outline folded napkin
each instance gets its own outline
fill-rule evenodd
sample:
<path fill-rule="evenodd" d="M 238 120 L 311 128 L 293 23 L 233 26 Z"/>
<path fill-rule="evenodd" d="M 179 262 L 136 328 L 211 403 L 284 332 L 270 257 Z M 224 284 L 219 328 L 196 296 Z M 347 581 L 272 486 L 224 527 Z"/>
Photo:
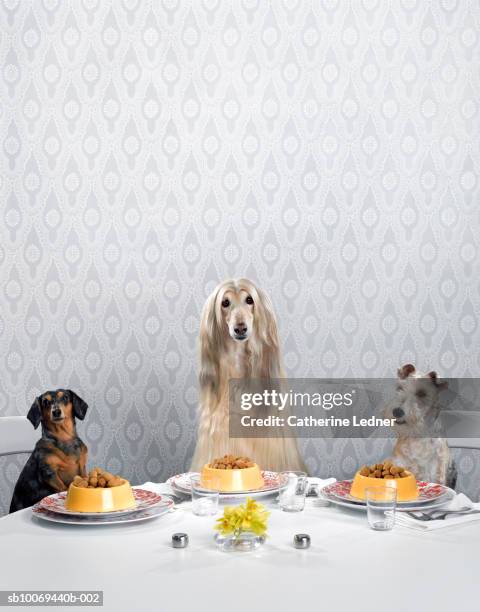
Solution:
<path fill-rule="evenodd" d="M 139 488 L 145 489 L 151 491 L 160 495 L 171 495 L 175 494 L 172 488 L 169 484 L 165 483 L 155 483 L 149 481 L 139 485 Z"/>
<path fill-rule="evenodd" d="M 164 496 L 170 496 L 177 506 L 181 501 L 183 506 L 185 502 L 191 502 L 191 496 L 188 494 L 184 494 L 177 491 L 172 488 L 169 484 L 165 483 L 160 483 L 146 482 L 139 486 L 140 488 L 145 489 Z"/>
<path fill-rule="evenodd" d="M 428 531 L 450 527 L 480 520 L 480 513 L 476 514 L 472 514 L 448 515 L 443 519 L 424 521 L 413 518 L 403 511 L 396 513 L 396 523 L 402 526 L 420 531 Z M 466 508 L 473 510 L 480 510 L 480 503 L 474 503 L 465 494 L 461 493 L 455 496 L 451 501 L 440 508 L 422 511 L 422 513 L 435 516 L 443 511 L 454 510 L 458 510 Z M 420 514 L 420 512 L 414 511 L 413 514 Z"/>

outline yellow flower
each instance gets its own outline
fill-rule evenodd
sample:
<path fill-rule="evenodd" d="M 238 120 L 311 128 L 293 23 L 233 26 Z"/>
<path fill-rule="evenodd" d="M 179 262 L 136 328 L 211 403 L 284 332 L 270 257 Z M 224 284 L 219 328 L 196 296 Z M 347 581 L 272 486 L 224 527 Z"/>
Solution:
<path fill-rule="evenodd" d="M 237 507 L 225 507 L 223 516 L 217 519 L 214 529 L 218 530 L 222 535 L 228 535 L 232 534 L 237 535 L 242 531 L 251 531 L 257 535 L 264 535 L 267 530 L 267 524 L 269 513 L 263 505 L 248 497 L 245 503 Z"/>

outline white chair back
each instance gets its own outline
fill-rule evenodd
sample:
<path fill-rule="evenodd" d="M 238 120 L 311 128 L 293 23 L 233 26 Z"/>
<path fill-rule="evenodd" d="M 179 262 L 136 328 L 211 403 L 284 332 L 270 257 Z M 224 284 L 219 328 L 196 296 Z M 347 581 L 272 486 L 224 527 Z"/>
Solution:
<path fill-rule="evenodd" d="M 442 422 L 444 426 L 448 443 L 451 448 L 456 448 L 475 449 L 480 450 L 480 412 L 474 411 L 453 411 L 446 410 L 441 413 Z"/>
<path fill-rule="evenodd" d="M 6 417 L 0 417 L 0 456 L 21 453 L 30 453 L 33 449 L 41 434 L 41 429 L 35 430 L 29 420 L 24 416 L 8 416 Z"/>

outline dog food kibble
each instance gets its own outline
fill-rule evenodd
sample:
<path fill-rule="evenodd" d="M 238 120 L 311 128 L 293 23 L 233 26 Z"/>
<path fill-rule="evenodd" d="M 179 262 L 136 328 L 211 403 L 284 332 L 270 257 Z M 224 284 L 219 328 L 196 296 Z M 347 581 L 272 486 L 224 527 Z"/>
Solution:
<path fill-rule="evenodd" d="M 211 463 L 209 467 L 216 469 L 243 469 L 253 467 L 254 463 L 248 458 L 239 456 L 238 457 L 231 455 L 225 455 L 222 457 L 214 459 Z"/>
<path fill-rule="evenodd" d="M 113 475 L 109 472 L 100 470 L 97 466 L 90 471 L 87 477 L 75 476 L 73 482 L 74 485 L 81 488 L 110 488 L 121 485 L 124 481 L 119 476 Z"/>
<path fill-rule="evenodd" d="M 74 485 L 81 488 L 87 488 L 88 486 L 88 481 L 80 476 L 75 476 L 73 482 Z"/>
<path fill-rule="evenodd" d="M 393 479 L 398 478 L 404 478 L 408 476 L 408 474 L 403 466 L 396 466 L 389 460 L 387 460 L 383 463 L 373 464 L 369 466 L 365 465 L 358 472 L 363 476 L 373 478 Z"/>

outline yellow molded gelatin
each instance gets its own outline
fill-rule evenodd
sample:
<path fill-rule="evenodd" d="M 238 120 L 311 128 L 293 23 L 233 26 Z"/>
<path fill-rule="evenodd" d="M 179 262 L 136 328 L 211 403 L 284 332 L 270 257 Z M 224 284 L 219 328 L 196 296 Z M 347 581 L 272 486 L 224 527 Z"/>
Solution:
<path fill-rule="evenodd" d="M 411 472 L 406 471 L 407 476 L 403 478 L 388 479 L 367 477 L 357 472 L 352 483 L 350 494 L 354 497 L 365 500 L 366 496 L 365 492 L 367 488 L 372 488 L 395 487 L 397 490 L 397 501 L 409 501 L 417 499 L 418 495 L 418 490 L 415 477 Z"/>
<path fill-rule="evenodd" d="M 208 464 L 203 467 L 201 474 L 201 483 L 206 488 L 217 489 L 221 491 L 235 492 L 251 490 L 260 488 L 264 486 L 264 481 L 262 477 L 261 472 L 257 464 L 254 464 L 252 467 L 240 469 L 219 469 L 211 468 Z"/>
<path fill-rule="evenodd" d="M 68 490 L 65 502 L 65 507 L 69 510 L 79 512 L 106 512 L 134 508 L 136 504 L 132 489 L 128 480 L 123 480 L 122 484 L 111 488 L 85 488 L 77 487 L 72 483 Z"/>

